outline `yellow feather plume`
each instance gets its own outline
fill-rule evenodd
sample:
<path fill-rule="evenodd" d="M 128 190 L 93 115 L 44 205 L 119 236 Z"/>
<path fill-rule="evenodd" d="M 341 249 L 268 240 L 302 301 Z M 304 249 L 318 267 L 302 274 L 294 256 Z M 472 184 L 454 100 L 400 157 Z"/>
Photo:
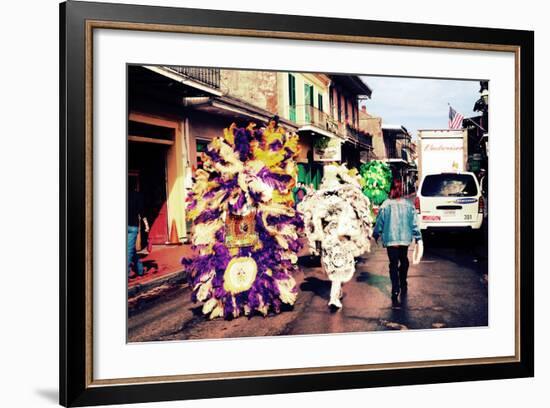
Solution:
<path fill-rule="evenodd" d="M 275 152 L 272 151 L 268 148 L 265 150 L 259 147 L 253 150 L 254 158 L 263 162 L 270 169 L 275 167 L 279 165 L 283 161 L 284 157 L 284 152 L 279 151 Z"/>
<path fill-rule="evenodd" d="M 215 234 L 218 230 L 222 228 L 224 224 L 222 219 L 218 219 L 207 223 L 202 223 L 194 225 L 193 238 L 193 245 L 207 245 L 212 244 L 215 240 Z"/>
<path fill-rule="evenodd" d="M 229 145 L 233 146 L 234 144 L 234 130 L 237 126 L 236 123 L 232 123 L 230 127 L 225 129 L 224 130 L 224 139 Z"/>
<path fill-rule="evenodd" d="M 299 137 L 295 134 L 293 134 L 289 136 L 284 144 L 284 147 L 290 149 L 294 154 L 294 155 L 298 154 L 299 150 L 299 146 L 298 141 L 299 143 Z"/>

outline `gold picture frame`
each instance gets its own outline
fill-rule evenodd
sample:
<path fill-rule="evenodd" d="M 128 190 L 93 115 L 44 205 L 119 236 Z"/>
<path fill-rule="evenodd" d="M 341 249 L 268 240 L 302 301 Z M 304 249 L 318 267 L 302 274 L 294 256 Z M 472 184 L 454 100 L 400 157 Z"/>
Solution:
<path fill-rule="evenodd" d="M 394 384 L 427 383 L 441 381 L 520 377 L 533 375 L 533 205 L 532 166 L 533 114 L 533 32 L 521 31 L 439 26 L 286 16 L 297 23 L 288 26 L 301 27 L 301 31 L 286 31 L 279 28 L 279 16 L 262 15 L 260 27 L 249 27 L 253 14 L 184 9 L 72 2 L 61 4 L 62 69 L 61 156 L 62 208 L 61 227 L 61 358 L 60 401 L 66 406 L 236 395 L 361 387 Z M 509 356 L 380 364 L 354 365 L 167 376 L 94 379 L 93 354 L 93 193 L 93 71 L 94 31 L 101 29 L 177 33 L 320 41 L 418 47 L 510 52 L 515 54 L 515 229 L 516 233 L 515 274 L 515 354 Z M 227 386 L 215 388 L 210 385 L 223 383 Z M 478 42 L 479 37 L 489 41 Z"/>

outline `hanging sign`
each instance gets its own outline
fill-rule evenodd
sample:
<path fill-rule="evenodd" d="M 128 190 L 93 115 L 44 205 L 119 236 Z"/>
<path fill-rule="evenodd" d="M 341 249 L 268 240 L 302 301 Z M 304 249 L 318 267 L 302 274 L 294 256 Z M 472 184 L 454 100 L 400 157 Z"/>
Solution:
<path fill-rule="evenodd" d="M 327 146 L 322 149 L 314 146 L 313 153 L 313 157 L 314 161 L 341 161 L 341 141 L 336 138 L 329 138 Z"/>

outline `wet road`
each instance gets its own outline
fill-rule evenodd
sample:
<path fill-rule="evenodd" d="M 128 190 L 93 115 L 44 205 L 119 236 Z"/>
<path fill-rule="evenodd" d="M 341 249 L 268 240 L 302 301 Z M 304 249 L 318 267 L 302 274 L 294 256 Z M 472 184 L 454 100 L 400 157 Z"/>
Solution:
<path fill-rule="evenodd" d="M 128 338 L 130 342 L 193 339 L 331 333 L 366 331 L 421 329 L 484 326 L 488 325 L 487 266 L 486 255 L 469 235 L 439 234 L 435 236 L 425 235 L 425 250 L 422 262 L 418 265 L 411 265 L 409 272 L 409 290 L 398 306 L 393 306 L 390 297 L 391 285 L 388 272 L 388 263 L 385 248 L 373 248 L 373 252 L 358 260 L 355 277 L 344 286 L 343 310 L 332 313 L 327 306 L 330 284 L 317 264 L 302 265 L 300 274 L 296 278 L 299 288 L 299 294 L 295 306 L 278 315 L 266 317 L 239 318 L 231 321 L 217 320 L 209 321 L 200 314 L 200 306 L 191 302 L 189 289 L 185 286 L 177 287 L 171 293 L 132 312 L 128 321 Z"/>

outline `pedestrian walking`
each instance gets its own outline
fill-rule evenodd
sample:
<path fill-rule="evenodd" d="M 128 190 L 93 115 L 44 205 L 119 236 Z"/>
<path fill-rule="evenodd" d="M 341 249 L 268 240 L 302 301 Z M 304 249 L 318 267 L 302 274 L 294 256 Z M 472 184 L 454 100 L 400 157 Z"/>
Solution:
<path fill-rule="evenodd" d="M 133 263 L 135 274 L 141 277 L 144 273 L 144 267 L 137 253 L 136 247 L 136 243 L 142 220 L 145 227 L 145 232 L 149 232 L 149 225 L 147 219 L 144 215 L 144 200 L 143 195 L 139 190 L 139 185 L 135 179 L 136 178 L 129 178 L 128 206 L 127 253 L 128 276 L 131 276 L 131 267 Z"/>
<path fill-rule="evenodd" d="M 392 302 L 396 302 L 400 293 L 404 296 L 407 292 L 408 287 L 407 282 L 407 275 L 409 266 L 408 253 L 408 246 L 415 240 L 419 242 L 422 238 L 418 225 L 416 211 L 411 201 L 403 197 L 402 192 L 402 181 L 394 179 L 389 195 L 388 199 L 384 201 L 379 210 L 373 235 L 376 241 L 381 237 L 383 246 L 386 248 L 389 260 L 389 271 L 392 287 L 391 294 L 392 298 Z"/>

